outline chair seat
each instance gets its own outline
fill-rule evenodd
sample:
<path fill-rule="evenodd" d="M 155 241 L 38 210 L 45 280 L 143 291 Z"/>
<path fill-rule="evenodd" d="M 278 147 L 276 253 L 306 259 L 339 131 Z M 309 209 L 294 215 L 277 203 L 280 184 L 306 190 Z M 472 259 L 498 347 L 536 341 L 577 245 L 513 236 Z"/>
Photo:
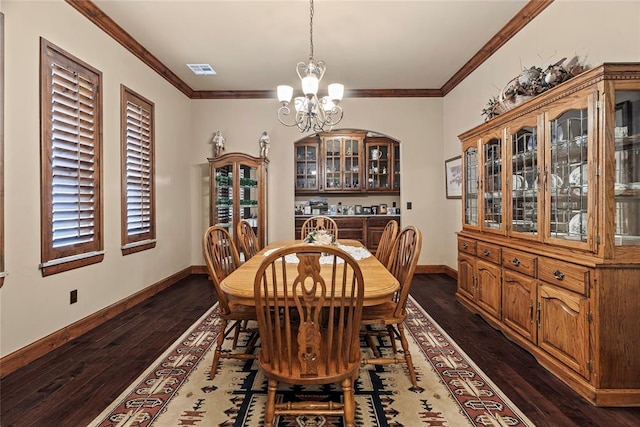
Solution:
<path fill-rule="evenodd" d="M 221 313 L 219 315 L 227 320 L 257 320 L 256 311 L 255 307 L 237 303 L 233 301 L 229 301 L 229 305 L 230 313 L 225 314 Z"/>
<path fill-rule="evenodd" d="M 260 366 L 268 377 L 281 381 L 290 383 L 294 379 L 293 383 L 304 385 L 327 384 L 338 382 L 344 379 L 353 377 L 360 369 L 360 355 L 354 358 L 354 362 L 348 364 L 346 368 L 336 368 L 336 358 L 330 358 L 330 365 L 327 373 L 325 363 L 319 363 L 317 369 L 319 375 L 302 375 L 300 362 L 296 355 L 298 351 L 299 346 L 297 341 L 293 339 L 292 344 L 292 371 L 290 372 L 287 364 L 281 361 L 290 359 L 286 355 L 289 349 L 285 347 L 280 349 L 281 356 L 269 362 L 264 361 L 262 352 L 258 358 Z M 344 345 L 344 337 L 336 334 L 332 344 L 332 349 L 336 350 L 340 344 Z M 323 347 L 322 354 L 317 357 L 317 361 L 322 361 L 327 360 L 326 352 L 327 348 Z M 281 334 L 285 335 L 285 330 L 281 328 Z"/>
<path fill-rule="evenodd" d="M 396 324 L 404 321 L 406 316 L 398 317 L 394 315 L 397 306 L 395 302 L 390 301 L 385 303 L 373 306 L 363 307 L 363 311 L 361 323 L 364 325 L 381 324 Z"/>

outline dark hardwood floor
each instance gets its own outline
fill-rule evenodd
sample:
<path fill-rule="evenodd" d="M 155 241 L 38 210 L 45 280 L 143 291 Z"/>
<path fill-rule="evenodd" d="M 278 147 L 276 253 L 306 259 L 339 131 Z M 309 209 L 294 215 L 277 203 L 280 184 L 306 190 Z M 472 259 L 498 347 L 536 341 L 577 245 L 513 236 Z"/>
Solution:
<path fill-rule="evenodd" d="M 95 417 L 154 360 L 212 305 L 214 300 L 213 289 L 204 276 L 192 276 L 6 377 L 0 381 L 0 425 L 7 427 L 45 426 L 76 427 L 85 426 Z M 640 408 L 598 408 L 591 405 L 538 365 L 534 358 L 455 301 L 455 281 L 443 275 L 416 275 L 411 292 L 416 299 L 508 397 L 538 426 L 591 426 L 624 427 L 640 426 Z"/>

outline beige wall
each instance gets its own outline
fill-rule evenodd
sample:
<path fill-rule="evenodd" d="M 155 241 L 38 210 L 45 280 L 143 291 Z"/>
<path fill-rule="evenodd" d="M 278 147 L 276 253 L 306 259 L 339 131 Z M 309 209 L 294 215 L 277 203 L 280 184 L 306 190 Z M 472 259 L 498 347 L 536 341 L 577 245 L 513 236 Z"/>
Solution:
<path fill-rule="evenodd" d="M 439 242 L 454 238 L 450 232 L 443 233 L 441 203 L 444 196 L 444 171 L 442 161 L 442 98 L 368 99 L 345 99 L 343 106 L 346 114 L 338 127 L 374 130 L 400 140 L 402 169 L 401 192 L 402 223 L 417 225 L 423 232 L 423 238 L 426 243 L 420 259 L 420 264 L 442 264 L 447 256 L 441 251 Z M 192 230 L 196 235 L 201 235 L 207 225 L 207 179 L 206 158 L 210 153 L 211 147 L 208 143 L 216 130 L 221 130 L 226 139 L 226 152 L 245 152 L 258 156 L 258 138 L 265 129 L 271 137 L 269 176 L 269 241 L 293 238 L 294 223 L 293 142 L 304 136 L 294 128 L 283 127 L 277 120 L 276 113 L 278 106 L 277 100 L 200 100 L 193 103 L 193 138 L 190 152 L 192 164 L 194 186 L 191 191 L 193 203 Z M 192 263 L 203 265 L 201 243 L 194 241 L 192 247 Z M 409 211 L 405 209 L 407 200 L 412 202 L 414 208 Z"/>
<path fill-rule="evenodd" d="M 191 139 L 190 100 L 170 85 L 66 3 L 61 1 L 5 1 L 1 4 L 5 17 L 5 250 L 7 277 L 0 293 L 1 354 L 5 355 L 91 314 L 191 265 L 189 254 L 191 245 L 190 218 L 188 159 L 187 148 Z M 41 36 L 103 72 L 103 141 L 104 241 L 105 257 L 102 263 L 42 278 L 38 267 L 40 260 L 40 234 L 39 45 Z M 124 84 L 156 104 L 157 245 L 155 249 L 122 257 L 120 249 L 120 84 Z M 78 303 L 69 305 L 69 292 L 78 289 Z"/>
<path fill-rule="evenodd" d="M 214 131 L 221 130 L 227 139 L 227 152 L 238 151 L 258 155 L 258 137 L 265 129 L 271 136 L 269 188 L 269 240 L 293 237 L 293 143 L 301 134 L 276 122 L 276 100 L 189 100 L 63 1 L 1 1 L 0 8 L 5 15 L 5 246 L 6 268 L 9 274 L 0 293 L 0 355 L 6 355 L 134 293 L 186 267 L 203 264 L 200 239 L 207 222 L 207 158 L 211 151 L 210 140 Z M 424 232 L 424 245 L 419 264 L 443 264 L 456 268 L 455 232 L 460 229 L 460 201 L 444 199 L 444 160 L 461 153 L 457 135 L 482 122 L 480 113 L 489 98 L 520 70 L 521 65 L 542 65 L 577 52 L 594 65 L 604 61 L 640 61 L 640 2 L 582 2 L 557 0 L 444 99 L 345 99 L 345 118 L 339 127 L 375 130 L 401 140 L 402 172 L 402 223 L 418 225 Z M 40 261 L 39 112 L 39 40 L 40 35 L 103 72 L 104 83 L 104 206 L 105 260 L 99 264 L 43 278 L 37 267 Z M 158 244 L 155 249 L 124 257 L 120 254 L 119 87 L 122 83 L 156 103 L 156 151 Z M 69 306 L 69 290 L 78 289 L 79 303 Z M 413 202 L 413 211 L 405 210 L 407 201 Z"/>

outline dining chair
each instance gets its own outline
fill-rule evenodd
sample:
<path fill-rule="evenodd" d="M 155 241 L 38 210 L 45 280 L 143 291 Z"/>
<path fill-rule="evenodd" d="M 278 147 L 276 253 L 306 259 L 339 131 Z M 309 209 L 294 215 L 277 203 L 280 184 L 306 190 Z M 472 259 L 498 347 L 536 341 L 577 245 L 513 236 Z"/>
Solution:
<path fill-rule="evenodd" d="M 261 344 L 257 362 L 269 381 L 264 426 L 272 427 L 276 416 L 312 414 L 344 416 L 344 426 L 354 426 L 355 404 L 353 385 L 359 373 L 361 354 L 359 343 L 359 334 L 364 294 L 364 284 L 361 269 L 355 260 L 341 249 L 331 246 L 298 244 L 279 249 L 264 259 L 256 273 L 254 284 L 254 293 Z M 279 382 L 295 385 L 318 385 L 340 382 L 343 394 L 343 402 L 302 401 L 298 402 L 276 403 L 276 390 Z M 291 262 L 291 257 L 297 261 L 297 276 L 285 274 L 287 262 Z M 325 279 L 320 274 L 320 269 L 331 271 L 330 278 Z M 323 264 L 327 254 L 331 264 Z M 319 259 L 323 253 L 323 262 L 322 266 Z"/>
<path fill-rule="evenodd" d="M 362 331 L 366 338 L 371 335 L 389 335 L 395 357 L 381 357 L 379 352 L 374 347 L 374 357 L 369 359 L 363 358 L 363 364 L 389 364 L 406 363 L 410 378 L 413 386 L 417 388 L 417 379 L 404 330 L 404 321 L 406 317 L 406 306 L 413 277 L 421 250 L 422 242 L 422 236 L 420 230 L 413 226 L 407 226 L 397 235 L 392 249 L 388 267 L 389 270 L 399 282 L 399 287 L 390 301 L 379 305 L 364 307 L 362 318 Z M 397 357 L 396 338 L 400 339 L 404 357 Z M 374 325 L 386 326 L 386 331 L 375 330 L 370 327 Z M 367 339 L 370 346 L 372 341 Z"/>
<path fill-rule="evenodd" d="M 386 267 L 388 267 L 388 263 L 396 236 L 397 235 L 399 226 L 397 221 L 391 219 L 386 225 L 384 229 L 376 250 L 375 257 Z"/>
<path fill-rule="evenodd" d="M 336 222 L 332 218 L 325 216 L 314 216 L 307 219 L 303 224 L 301 230 L 301 239 L 304 240 L 310 232 L 324 230 L 332 234 L 335 240 L 339 239 L 338 238 L 338 228 Z"/>
<path fill-rule="evenodd" d="M 246 220 L 242 220 L 238 222 L 237 229 L 237 234 L 241 249 L 244 254 L 244 260 L 247 261 L 248 260 L 260 251 L 258 239 L 250 224 Z"/>
<path fill-rule="evenodd" d="M 257 337 L 254 330 L 248 329 L 246 326 L 249 321 L 257 321 L 254 307 L 236 303 L 230 300 L 220 287 L 220 282 L 235 270 L 240 264 L 238 252 L 228 231 L 220 226 L 211 226 L 206 230 L 203 240 L 203 249 L 208 272 L 213 282 L 218 302 L 218 310 L 221 324 L 209 378 L 214 379 L 217 372 L 219 360 L 223 358 L 248 359 L 255 359 L 256 356 L 253 351 Z M 233 330 L 234 334 L 232 347 L 235 351 L 240 332 L 249 332 L 253 334 L 249 339 L 247 347 L 244 353 L 232 352 L 222 352 L 222 347 L 226 338 Z"/>

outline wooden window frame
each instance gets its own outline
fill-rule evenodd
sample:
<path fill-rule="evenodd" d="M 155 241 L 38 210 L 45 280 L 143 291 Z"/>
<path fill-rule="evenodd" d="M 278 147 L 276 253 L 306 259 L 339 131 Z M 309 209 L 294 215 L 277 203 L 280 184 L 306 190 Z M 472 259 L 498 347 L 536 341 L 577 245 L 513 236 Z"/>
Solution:
<path fill-rule="evenodd" d="M 102 177 L 102 73 L 98 70 L 44 39 L 40 38 L 41 155 L 41 262 L 40 269 L 45 276 L 101 262 L 104 258 L 101 181 Z M 66 191 L 75 179 L 77 189 L 90 185 L 90 190 L 82 190 L 85 199 L 79 193 L 71 203 L 79 203 L 83 199 L 83 207 L 77 210 L 78 224 L 68 229 L 76 230 L 78 242 L 54 246 L 54 220 L 54 181 L 58 182 L 54 176 L 55 171 L 64 171 L 68 181 L 60 186 Z M 70 101 L 76 95 L 83 110 L 77 105 L 65 106 L 62 102 L 54 104 L 53 84 L 55 69 L 63 83 L 73 83 L 63 74 L 65 70 L 69 72 L 68 76 L 77 77 L 78 86 L 59 92 L 57 96 L 62 101 Z M 82 153 L 76 157 L 78 167 L 55 165 L 55 153 Z M 55 131 L 60 135 L 78 137 L 76 141 L 68 142 L 72 139 L 54 138 Z M 54 121 L 54 109 L 59 112 L 58 121 Z M 67 129 L 61 129 L 60 123 L 68 124 Z M 78 147 L 76 151 L 66 151 L 73 148 L 75 142 Z M 81 98 L 80 93 L 90 95 Z M 71 176 L 77 171 L 78 177 Z M 57 149 L 54 142 L 59 141 Z M 87 218 L 82 213 L 89 213 Z M 77 88 L 78 94 L 73 94 Z"/>
<path fill-rule="evenodd" d="M 0 97 L 0 219 L 0 289 L 4 283 L 4 279 L 6 275 L 4 261 L 5 250 L 4 247 L 4 192 L 4 74 L 4 14 L 0 12 Z"/>
<path fill-rule="evenodd" d="M 156 247 L 155 191 L 155 104 L 127 87 L 121 84 L 121 230 L 122 254 L 127 255 Z M 132 178 L 138 180 L 130 174 L 131 159 L 138 161 L 136 166 L 144 171 L 139 182 L 135 182 L 142 194 L 137 197 L 144 206 L 134 206 L 129 197 L 129 191 Z M 129 229 L 130 219 L 133 210 L 141 210 L 140 214 L 145 217 L 144 211 L 147 210 L 146 219 L 143 219 L 142 232 L 131 233 Z M 143 114 L 139 117 L 134 117 L 138 112 L 133 109 L 137 109 Z M 146 156 L 141 153 L 145 149 L 149 152 Z M 137 132 L 136 128 L 140 129 L 142 126 L 142 131 Z M 136 174 L 142 172 L 136 170 Z M 144 123 L 146 118 L 148 122 Z"/>

